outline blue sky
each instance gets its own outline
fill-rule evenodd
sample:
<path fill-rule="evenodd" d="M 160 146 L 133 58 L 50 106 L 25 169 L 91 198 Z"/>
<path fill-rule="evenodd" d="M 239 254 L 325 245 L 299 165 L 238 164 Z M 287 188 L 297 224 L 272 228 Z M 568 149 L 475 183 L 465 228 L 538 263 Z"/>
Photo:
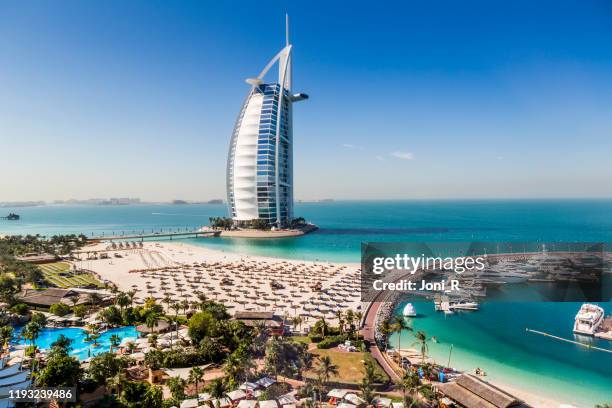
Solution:
<path fill-rule="evenodd" d="M 402 1 L 368 2 L 282 1 L 173 2 L 151 1 L 1 1 L 0 6 L 0 169 L 0 201 L 135 196 L 149 200 L 225 198 L 225 163 L 229 139 L 236 115 L 248 88 L 243 79 L 255 75 L 284 44 L 284 12 L 290 13 L 294 60 L 294 89 L 310 94 L 311 99 L 295 106 L 294 121 L 296 198 L 409 198 L 612 197 L 612 4 L 608 1 Z"/>

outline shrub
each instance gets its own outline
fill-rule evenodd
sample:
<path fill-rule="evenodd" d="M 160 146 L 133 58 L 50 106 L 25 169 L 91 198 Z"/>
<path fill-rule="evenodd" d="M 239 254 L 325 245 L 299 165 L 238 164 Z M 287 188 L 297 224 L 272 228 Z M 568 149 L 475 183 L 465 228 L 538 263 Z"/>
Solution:
<path fill-rule="evenodd" d="M 324 339 L 324 337 L 320 335 L 316 334 L 310 334 L 309 337 L 310 341 L 314 343 L 318 343 Z"/>
<path fill-rule="evenodd" d="M 64 316 L 70 312 L 70 307 L 67 305 L 63 303 L 57 303 L 51 305 L 49 311 L 53 314 L 57 316 Z"/>
<path fill-rule="evenodd" d="M 28 347 L 27 345 L 24 351 L 26 357 L 34 357 L 35 354 L 37 349 L 36 346 L 32 345 L 29 345 Z"/>
<path fill-rule="evenodd" d="M 26 304 L 22 303 L 18 303 L 11 307 L 10 309 L 12 312 L 17 314 L 21 316 L 27 315 L 28 311 L 29 313 L 29 308 Z"/>
<path fill-rule="evenodd" d="M 75 316 L 79 317 L 83 317 L 86 315 L 88 308 L 84 305 L 78 305 L 73 307 L 73 312 Z"/>
<path fill-rule="evenodd" d="M 328 349 L 337 346 L 345 341 L 345 336 L 328 336 L 317 344 L 317 348 L 320 349 Z"/>

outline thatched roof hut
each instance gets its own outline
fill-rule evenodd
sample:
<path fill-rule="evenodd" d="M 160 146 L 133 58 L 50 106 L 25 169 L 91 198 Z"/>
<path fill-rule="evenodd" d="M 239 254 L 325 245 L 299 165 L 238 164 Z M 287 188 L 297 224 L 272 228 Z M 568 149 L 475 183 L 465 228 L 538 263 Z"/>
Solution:
<path fill-rule="evenodd" d="M 515 397 L 504 391 L 470 374 L 463 374 L 454 382 L 439 385 L 438 390 L 447 397 L 467 408 L 500 408 L 529 407 Z"/>
<path fill-rule="evenodd" d="M 170 324 L 165 320 L 158 320 L 155 327 L 151 328 L 147 327 L 146 325 L 140 325 L 136 327 L 136 330 L 141 333 L 149 334 L 156 333 L 161 333 L 166 331 L 170 329 Z"/>

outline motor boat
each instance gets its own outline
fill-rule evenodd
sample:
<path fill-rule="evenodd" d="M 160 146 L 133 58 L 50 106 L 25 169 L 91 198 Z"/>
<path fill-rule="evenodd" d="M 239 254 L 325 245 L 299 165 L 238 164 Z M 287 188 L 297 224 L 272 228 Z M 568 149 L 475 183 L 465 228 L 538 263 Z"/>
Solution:
<path fill-rule="evenodd" d="M 479 305 L 477 302 L 469 301 L 457 301 L 459 302 L 454 302 L 450 304 L 449 308 L 452 310 L 479 310 Z"/>
<path fill-rule="evenodd" d="M 597 329 L 604 319 L 605 315 L 604 309 L 597 305 L 585 303 L 583 304 L 575 317 L 574 330 L 573 328 L 574 333 L 589 335 L 593 335 L 596 333 Z"/>
<path fill-rule="evenodd" d="M 407 303 L 404 308 L 402 313 L 404 317 L 413 317 L 417 316 L 416 310 L 412 304 L 412 303 Z"/>

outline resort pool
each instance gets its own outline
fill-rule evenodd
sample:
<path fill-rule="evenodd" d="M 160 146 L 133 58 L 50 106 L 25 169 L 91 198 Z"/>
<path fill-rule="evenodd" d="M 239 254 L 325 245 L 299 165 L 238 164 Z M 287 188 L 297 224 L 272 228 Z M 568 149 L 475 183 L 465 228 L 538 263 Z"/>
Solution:
<path fill-rule="evenodd" d="M 39 349 L 49 349 L 52 343 L 58 339 L 61 334 L 72 340 L 72 349 L 70 354 L 76 357 L 80 360 L 84 360 L 88 358 L 110 350 L 110 339 L 112 335 L 118 335 L 122 341 L 126 338 L 134 339 L 138 338 L 138 333 L 134 326 L 125 326 L 125 327 L 110 329 L 100 334 L 95 346 L 90 342 L 85 342 L 86 334 L 85 330 L 78 328 L 46 328 L 42 330 L 35 343 Z M 16 328 L 15 335 L 16 339 L 19 336 L 23 327 Z M 29 340 L 19 339 L 18 344 L 29 344 Z"/>

